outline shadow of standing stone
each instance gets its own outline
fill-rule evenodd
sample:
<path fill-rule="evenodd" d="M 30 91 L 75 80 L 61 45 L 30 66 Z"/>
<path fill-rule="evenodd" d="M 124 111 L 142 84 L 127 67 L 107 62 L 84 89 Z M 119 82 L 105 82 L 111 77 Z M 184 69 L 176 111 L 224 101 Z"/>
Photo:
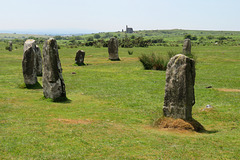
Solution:
<path fill-rule="evenodd" d="M 108 50 L 109 56 L 109 60 L 116 61 L 120 61 L 118 54 L 118 42 L 117 38 L 113 37 L 109 40 L 108 45 Z"/>
<path fill-rule="evenodd" d="M 62 75 L 62 71 L 60 59 L 59 60 L 58 48 L 56 40 L 52 38 L 51 38 L 47 40 L 46 40 L 44 45 L 43 48 L 43 93 L 45 98 L 49 98 L 53 100 L 54 101 L 62 100 L 63 99 L 67 99 L 66 97 L 65 84 Z"/>
<path fill-rule="evenodd" d="M 79 66 L 86 65 L 84 64 L 85 52 L 82 50 L 78 50 L 75 57 L 75 64 L 77 64 Z"/>
<path fill-rule="evenodd" d="M 171 58 L 167 66 L 166 75 L 165 95 L 164 100 L 163 112 L 165 117 L 169 117 L 177 119 L 179 118 L 185 120 L 192 120 L 192 107 L 195 103 L 194 87 L 195 81 L 195 63 L 193 59 L 191 59 L 184 55 L 180 54 L 177 55 Z"/>

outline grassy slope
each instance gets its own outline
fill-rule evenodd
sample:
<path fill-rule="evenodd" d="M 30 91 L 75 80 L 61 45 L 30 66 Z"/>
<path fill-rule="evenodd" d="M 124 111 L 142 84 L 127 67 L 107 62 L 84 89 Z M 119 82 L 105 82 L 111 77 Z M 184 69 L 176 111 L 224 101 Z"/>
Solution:
<path fill-rule="evenodd" d="M 21 67 L 22 53 L 22 48 L 9 52 L 0 48 L 0 137 L 0 159 L 27 159 L 31 158 L 38 159 L 123 159 L 156 159 L 160 158 L 167 159 L 235 159 L 239 158 L 240 148 L 239 135 L 240 131 L 239 124 L 239 114 L 240 92 L 220 92 L 215 88 L 225 88 L 240 89 L 240 64 L 239 47 L 200 47 L 192 49 L 198 58 L 195 90 L 196 94 L 196 103 L 193 109 L 193 117 L 203 124 L 209 133 L 170 132 L 156 129 L 151 127 L 152 120 L 162 113 L 165 79 L 165 71 L 147 71 L 143 69 L 137 58 L 142 53 L 149 53 L 154 52 L 165 54 L 173 48 L 162 47 L 134 48 L 132 57 L 127 54 L 128 49 L 120 48 L 119 53 L 122 61 L 118 62 L 107 61 L 107 48 L 80 48 L 86 51 L 85 62 L 90 65 L 82 67 L 73 66 L 76 49 L 67 49 L 63 48 L 59 50 L 67 93 L 70 103 L 55 103 L 40 99 L 44 96 L 41 89 L 35 90 L 19 89 L 18 85 L 23 83 Z M 206 112 L 200 110 L 208 104 L 215 106 L 213 110 Z M 206 89 L 210 84 L 214 89 Z M 173 49 L 180 51 L 181 47 Z M 78 74 L 70 74 L 74 71 Z M 41 84 L 41 78 L 38 79 Z"/>

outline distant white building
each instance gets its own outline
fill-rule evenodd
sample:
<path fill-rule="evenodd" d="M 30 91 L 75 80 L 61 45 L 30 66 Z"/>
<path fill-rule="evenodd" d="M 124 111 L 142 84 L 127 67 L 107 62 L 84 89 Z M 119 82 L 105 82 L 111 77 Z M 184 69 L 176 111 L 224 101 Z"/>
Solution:
<path fill-rule="evenodd" d="M 126 33 L 133 33 L 133 28 L 128 28 L 128 25 L 126 25 Z"/>

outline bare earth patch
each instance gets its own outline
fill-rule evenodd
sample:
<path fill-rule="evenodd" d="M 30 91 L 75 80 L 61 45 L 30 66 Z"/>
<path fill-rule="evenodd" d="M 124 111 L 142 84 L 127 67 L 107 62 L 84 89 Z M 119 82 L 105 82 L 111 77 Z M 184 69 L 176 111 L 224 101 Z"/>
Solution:
<path fill-rule="evenodd" d="M 62 123 L 67 124 L 89 124 L 93 122 L 92 120 L 80 120 L 66 119 L 54 119 Z"/>
<path fill-rule="evenodd" d="M 224 61 L 233 62 L 240 62 L 240 60 L 234 59 L 227 59 Z"/>
<path fill-rule="evenodd" d="M 192 120 L 188 120 L 187 122 L 187 120 L 179 119 L 168 118 L 164 117 L 165 118 L 160 118 L 155 122 L 155 126 L 159 127 L 157 128 L 166 129 L 170 129 L 185 130 L 201 132 L 201 131 L 205 131 L 204 127 L 197 121 L 193 119 Z"/>
<path fill-rule="evenodd" d="M 230 89 L 222 88 L 218 88 L 215 90 L 226 92 L 240 92 L 240 89 Z"/>

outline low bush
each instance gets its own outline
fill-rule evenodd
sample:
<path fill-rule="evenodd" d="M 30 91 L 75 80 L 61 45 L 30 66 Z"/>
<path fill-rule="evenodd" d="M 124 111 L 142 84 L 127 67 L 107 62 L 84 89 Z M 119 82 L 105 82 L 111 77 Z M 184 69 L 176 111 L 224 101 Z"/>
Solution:
<path fill-rule="evenodd" d="M 139 58 L 140 62 L 143 64 L 144 68 L 144 69 L 149 70 L 153 69 L 154 70 L 166 70 L 168 61 L 170 60 L 166 58 L 165 58 L 154 53 L 150 54 L 142 54 Z"/>
<path fill-rule="evenodd" d="M 133 55 L 133 51 L 128 50 L 128 54 L 131 55 Z"/>

